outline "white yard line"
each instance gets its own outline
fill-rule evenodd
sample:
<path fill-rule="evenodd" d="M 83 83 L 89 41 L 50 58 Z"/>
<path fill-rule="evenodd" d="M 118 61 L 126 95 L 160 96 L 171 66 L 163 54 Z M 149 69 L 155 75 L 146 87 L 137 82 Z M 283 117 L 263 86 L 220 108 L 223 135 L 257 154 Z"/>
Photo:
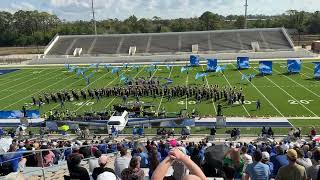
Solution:
<path fill-rule="evenodd" d="M 215 112 L 214 117 L 217 113 L 217 111 L 214 101 L 213 97 L 212 100 L 211 98 L 212 104 L 214 108 Z M 208 89 L 209 87 L 209 83 L 207 78 L 205 75 L 206 85 Z M 204 70 L 203 66 L 201 66 L 203 71 L 204 71 Z"/>
<path fill-rule="evenodd" d="M 62 75 L 58 73 L 56 75 L 51 77 L 52 78 L 46 79 L 45 79 L 42 81 L 36 82 L 38 83 L 32 84 L 32 85 L 22 89 L 18 91 L 16 91 L 13 93 L 0 99 L 1 100 L 8 98 L 12 96 L 28 89 L 29 89 L 34 86 L 40 84 L 44 82 L 52 79 L 56 77 Z M 54 73 L 62 69 L 58 69 L 58 70 L 45 74 L 41 76 L 38 77 L 46 76 L 50 74 Z M 35 79 L 30 79 L 30 80 L 25 82 L 29 82 L 31 80 L 33 80 Z"/>
<path fill-rule="evenodd" d="M 35 80 L 33 78 L 29 78 L 29 80 L 25 81 L 24 81 L 13 86 L 10 86 L 6 88 L 1 90 L 0 92 L 5 91 L 12 88 L 19 86 L 22 84 Z M 39 77 L 45 76 L 52 73 L 52 72 L 51 72 L 47 74 L 43 74 L 40 76 L 39 76 L 35 78 L 41 78 Z M 40 73 L 44 71 L 43 69 L 41 72 L 40 70 Z M 53 72 L 55 72 L 59 70 L 57 70 Z M 28 77 L 27 75 L 26 77 Z M 1 85 L 3 85 L 2 83 Z M 26 89 L 28 89 L 27 87 Z"/>
<path fill-rule="evenodd" d="M 283 117 L 285 116 L 275 107 L 275 106 L 261 91 L 251 82 L 248 80 L 247 80 L 259 93 L 263 96 L 274 109 Z M 238 70 L 238 72 L 242 75 L 244 74 L 242 72 Z M 232 65 L 236 68 L 233 64 Z"/>
<path fill-rule="evenodd" d="M 223 73 L 223 76 L 229 85 L 230 88 L 232 88 L 232 86 L 229 81 Z M 246 112 L 248 116 L 251 116 L 247 109 L 246 108 L 243 104 L 240 105 L 243 107 Z M 240 103 L 239 102 L 239 104 L 240 104 Z"/>
<path fill-rule="evenodd" d="M 29 73 L 28 72 L 30 71 L 22 72 L 22 73 L 18 72 L 18 71 L 20 70 L 14 72 L 10 72 L 13 73 L 17 72 L 15 75 L 7 77 L 3 77 L 3 80 L 10 79 L 8 78 L 13 78 L 17 76 L 23 76 L 21 77 L 13 80 L 9 80 L 1 83 L 1 87 L 3 85 L 5 85 L 11 82 L 14 82 L 23 78 L 24 78 L 34 75 L 32 74 L 25 76 L 22 75 Z M 8 73 L 7 75 L 10 75 L 10 73 Z M 3 74 L 5 75 L 1 75 L 4 76 L 6 75 L 6 74 Z M 32 72 L 33 71 L 29 72 L 32 73 Z"/>
<path fill-rule="evenodd" d="M 291 78 L 285 75 L 282 75 L 285 77 L 296 84 L 303 88 L 314 95 L 320 98 L 320 96 L 314 92 L 304 86 Z M 274 69 L 275 72 L 280 73 L 280 72 Z"/>
<path fill-rule="evenodd" d="M 62 79 L 44 88 L 43 88 L 40 90 L 34 93 L 19 100 L 13 103 L 8 106 L 7 105 L 4 109 L 3 107 L 2 110 L 7 109 L 7 108 L 12 106 L 12 105 L 16 104 L 21 101 L 27 98 L 29 98 L 36 94 L 37 94 L 48 88 L 61 82 L 62 81 L 63 81 L 72 77 L 74 76 L 70 76 L 70 77 Z M 61 74 L 57 74 L 56 76 L 60 75 Z M 53 79 L 55 77 L 54 75 Z"/>
<path fill-rule="evenodd" d="M 107 104 L 108 105 L 104 107 L 107 108 L 108 108 L 117 97 L 115 97 Z M 132 78 L 136 78 L 142 71 L 145 67 L 144 67 Z M 152 78 L 155 73 L 154 73 L 150 79 Z"/>
<path fill-rule="evenodd" d="M 162 95 L 159 105 L 157 109 L 157 114 L 158 114 L 163 100 L 164 96 L 165 95 Z M 171 70 L 169 74 L 168 78 L 170 78 L 174 67 L 172 65 Z"/>
<path fill-rule="evenodd" d="M 266 79 L 270 81 L 270 82 L 276 86 L 291 98 L 296 101 L 308 111 L 314 115 L 315 116 L 319 116 L 317 115 L 312 111 L 295 98 L 290 94 L 282 88 L 276 84 L 276 83 L 266 76 L 265 77 Z M 256 69 L 255 71 L 257 71 Z"/>

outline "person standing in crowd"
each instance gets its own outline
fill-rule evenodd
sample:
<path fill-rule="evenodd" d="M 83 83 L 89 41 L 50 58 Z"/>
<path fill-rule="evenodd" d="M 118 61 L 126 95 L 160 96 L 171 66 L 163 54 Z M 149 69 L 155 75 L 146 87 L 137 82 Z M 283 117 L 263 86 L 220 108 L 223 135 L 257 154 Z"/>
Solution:
<path fill-rule="evenodd" d="M 89 168 L 89 172 L 92 173 L 93 173 L 94 168 L 96 168 L 100 166 L 99 163 L 99 158 L 100 158 L 102 154 L 100 150 L 97 150 L 96 152 L 95 150 L 94 157 L 96 157 L 88 160 Z"/>
<path fill-rule="evenodd" d="M 253 153 L 253 156 L 254 162 L 250 164 L 248 164 L 245 171 L 244 180 L 249 180 L 249 178 L 252 180 L 269 180 L 270 173 L 270 169 L 269 166 L 261 162 L 262 158 L 262 154 L 261 151 L 257 150 Z"/>
<path fill-rule="evenodd" d="M 274 171 L 274 166 L 272 162 L 270 162 L 270 154 L 268 152 L 264 151 L 263 153 L 262 151 L 262 158 L 261 162 L 269 166 L 270 173 L 271 173 L 269 177 L 272 178 L 276 177 L 275 176 Z"/>
<path fill-rule="evenodd" d="M 280 167 L 288 165 L 288 163 L 289 163 L 287 158 L 285 154 L 284 156 L 284 151 L 282 147 L 279 145 L 277 146 L 276 147 L 276 153 L 278 153 L 270 158 L 270 162 L 272 162 L 274 166 L 274 174 L 277 174 Z"/>
<path fill-rule="evenodd" d="M 250 156 L 247 152 L 248 149 L 247 146 L 242 146 L 241 149 L 241 157 L 244 161 L 244 167 L 243 169 L 245 172 L 247 165 L 252 163 L 252 159 L 251 154 Z"/>
<path fill-rule="evenodd" d="M 298 164 L 304 167 L 306 168 L 304 169 L 310 168 L 308 167 L 312 166 L 312 162 L 310 158 L 308 157 L 304 157 L 304 153 L 303 150 L 299 149 L 301 148 L 295 147 L 297 148 L 293 148 L 296 150 L 298 157 L 297 161 L 295 162 Z"/>
<path fill-rule="evenodd" d="M 81 156 L 77 153 L 72 153 L 74 154 L 70 154 L 67 159 L 67 164 L 70 176 L 70 179 L 86 180 L 90 179 L 88 171 L 83 167 L 80 166 L 81 160 Z"/>
<path fill-rule="evenodd" d="M 116 176 L 120 178 L 121 177 L 121 173 L 125 168 L 129 167 L 130 162 L 131 158 L 127 152 L 127 149 L 124 147 L 123 146 L 120 150 L 120 156 L 117 156 L 114 163 L 115 172 Z"/>
<path fill-rule="evenodd" d="M 138 156 L 132 158 L 129 164 L 129 167 L 125 169 L 121 172 L 121 179 L 124 180 L 134 180 L 132 179 L 139 180 L 144 180 L 144 175 L 145 177 L 144 171 L 140 168 L 140 164 L 141 158 Z"/>
<path fill-rule="evenodd" d="M 276 179 L 277 180 L 307 180 L 307 176 L 305 168 L 302 166 L 297 164 L 296 161 L 298 157 L 296 150 L 292 149 L 289 149 L 287 152 L 287 156 L 289 163 L 289 164 L 280 168 L 277 174 Z"/>
<path fill-rule="evenodd" d="M 234 168 L 235 172 L 235 178 L 239 178 L 238 179 L 242 177 L 243 170 L 244 164 L 243 160 L 240 156 L 240 154 L 239 150 L 233 148 L 231 149 L 225 153 L 223 162 L 224 164 L 225 165 Z"/>
<path fill-rule="evenodd" d="M 158 156 L 158 152 L 156 147 L 152 147 L 149 152 L 149 177 L 152 177 L 152 175 L 154 171 L 160 163 L 160 160 Z"/>
<path fill-rule="evenodd" d="M 172 164 L 173 161 L 177 161 L 182 163 L 189 169 L 190 173 L 190 175 L 181 176 L 179 177 L 180 179 L 189 180 L 193 179 L 194 180 L 205 180 L 207 179 L 203 172 L 202 171 L 199 166 L 198 166 L 184 153 L 178 148 L 175 148 L 170 151 L 169 156 L 164 159 L 158 166 L 154 172 L 151 178 L 151 180 L 163 180 L 169 168 Z"/>
<path fill-rule="evenodd" d="M 92 178 L 95 180 L 97 180 L 100 174 L 104 173 L 105 172 L 111 172 L 115 177 L 115 173 L 113 169 L 107 167 L 108 159 L 109 158 L 105 155 L 101 155 L 99 159 L 98 160 L 99 167 L 94 168 L 92 175 Z"/>
<path fill-rule="evenodd" d="M 320 179 L 320 172 L 319 174 L 320 166 L 320 150 L 318 147 L 313 153 L 313 165 L 310 167 L 309 167 L 306 169 L 307 173 L 308 180 L 316 180 Z"/>

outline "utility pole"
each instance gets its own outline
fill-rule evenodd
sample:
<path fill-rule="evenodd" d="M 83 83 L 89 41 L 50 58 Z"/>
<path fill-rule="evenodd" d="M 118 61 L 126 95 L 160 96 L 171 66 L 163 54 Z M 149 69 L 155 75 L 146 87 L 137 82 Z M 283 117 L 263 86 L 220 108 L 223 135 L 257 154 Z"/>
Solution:
<path fill-rule="evenodd" d="M 248 4 L 248 0 L 245 0 L 245 6 L 244 4 L 245 8 L 245 20 L 244 29 L 247 29 L 247 12 Z"/>
<path fill-rule="evenodd" d="M 97 35 L 97 27 L 95 17 L 94 6 L 94 2 L 93 1 L 95 0 L 91 0 L 92 4 L 91 2 L 92 6 L 92 14 L 94 23 L 94 27 L 95 35 Z"/>

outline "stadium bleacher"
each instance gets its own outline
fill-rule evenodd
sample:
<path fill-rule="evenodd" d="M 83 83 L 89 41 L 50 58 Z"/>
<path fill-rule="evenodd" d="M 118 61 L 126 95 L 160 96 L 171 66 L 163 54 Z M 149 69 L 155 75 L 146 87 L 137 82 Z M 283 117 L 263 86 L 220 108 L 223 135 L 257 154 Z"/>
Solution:
<path fill-rule="evenodd" d="M 62 55 L 72 55 L 74 48 L 83 48 L 83 55 L 92 55 L 107 54 L 109 55 L 118 54 L 122 55 L 127 54 L 130 46 L 137 46 L 137 54 L 151 53 L 152 54 L 169 54 L 183 52 L 192 52 L 192 45 L 199 44 L 199 53 L 220 52 L 227 52 L 252 51 L 251 42 L 258 42 L 260 46 L 261 51 L 271 50 L 278 51 L 282 50 L 293 51 L 293 45 L 289 36 L 286 35 L 286 31 L 282 28 L 271 28 L 269 29 L 253 29 L 231 30 L 208 31 L 190 32 L 155 33 L 135 34 L 122 34 L 100 35 L 96 36 L 92 35 L 80 35 L 56 36 L 57 41 L 52 41 L 53 44 L 48 46 L 49 49 L 46 55 L 53 55 L 57 56 Z"/>

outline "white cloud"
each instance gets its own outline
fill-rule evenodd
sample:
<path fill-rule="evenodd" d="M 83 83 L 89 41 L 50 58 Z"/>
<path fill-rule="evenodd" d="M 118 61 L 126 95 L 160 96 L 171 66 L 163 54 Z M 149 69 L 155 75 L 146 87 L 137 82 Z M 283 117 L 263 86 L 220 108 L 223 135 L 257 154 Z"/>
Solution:
<path fill-rule="evenodd" d="M 94 0 L 97 19 L 104 19 L 113 18 L 124 19 L 132 15 L 135 15 L 139 18 L 151 18 L 154 16 L 158 16 L 164 19 L 171 18 L 181 18 L 200 16 L 203 12 L 208 11 L 224 15 L 235 14 L 239 15 L 244 13 L 244 0 Z M 82 19 L 87 20 L 91 19 L 91 0 L 1 0 L 0 9 L 8 10 L 11 12 L 21 9 L 28 10 L 34 10 L 34 9 L 53 12 L 63 19 L 72 20 L 77 20 Z M 249 14 L 280 14 L 285 12 L 286 10 L 293 9 L 309 11 L 314 11 L 319 10 L 320 4 L 320 0 L 248 0 L 249 5 L 248 10 Z"/>
<path fill-rule="evenodd" d="M 27 2 L 22 2 L 18 3 L 11 3 L 11 9 L 14 10 L 34 10 L 36 9 L 35 6 Z"/>

